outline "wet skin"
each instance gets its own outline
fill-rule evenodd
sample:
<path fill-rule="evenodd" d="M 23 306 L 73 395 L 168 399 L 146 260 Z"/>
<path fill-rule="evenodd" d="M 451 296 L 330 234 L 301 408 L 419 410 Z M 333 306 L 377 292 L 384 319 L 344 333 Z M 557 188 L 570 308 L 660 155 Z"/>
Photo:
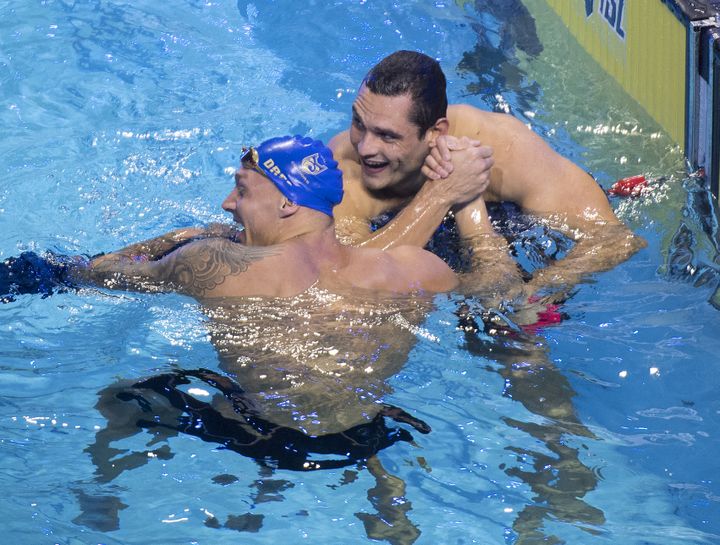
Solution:
<path fill-rule="evenodd" d="M 411 97 L 406 94 L 398 96 L 385 96 L 372 93 L 363 84 L 353 105 L 352 123 L 350 130 L 350 140 L 360 159 L 362 183 L 368 191 L 389 196 L 411 196 L 422 186 L 425 179 L 420 170 L 430 150 L 430 144 L 435 138 L 434 130 L 430 129 L 420 136 L 418 126 L 410 121 Z"/>

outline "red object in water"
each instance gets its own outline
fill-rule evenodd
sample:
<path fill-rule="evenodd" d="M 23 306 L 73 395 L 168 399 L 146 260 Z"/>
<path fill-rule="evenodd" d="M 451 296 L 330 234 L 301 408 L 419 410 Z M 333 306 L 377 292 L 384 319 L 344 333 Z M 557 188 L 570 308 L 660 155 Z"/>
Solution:
<path fill-rule="evenodd" d="M 549 325 L 556 324 L 562 322 L 565 317 L 562 313 L 558 311 L 561 305 L 553 304 L 545 304 L 546 309 L 538 312 L 537 313 L 538 320 L 534 323 L 521 326 L 524 331 L 531 333 L 535 333 L 539 329 Z M 531 303 L 538 300 L 538 298 L 532 296 L 528 299 Z"/>
<path fill-rule="evenodd" d="M 617 180 L 611 187 L 608 192 L 610 194 L 615 196 L 632 197 L 638 196 L 648 189 L 648 183 L 644 175 L 637 175 Z"/>

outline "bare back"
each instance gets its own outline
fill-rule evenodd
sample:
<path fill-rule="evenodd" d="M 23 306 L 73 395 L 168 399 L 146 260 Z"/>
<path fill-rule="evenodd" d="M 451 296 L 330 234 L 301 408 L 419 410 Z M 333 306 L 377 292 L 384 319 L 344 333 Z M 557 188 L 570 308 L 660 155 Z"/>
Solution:
<path fill-rule="evenodd" d="M 358 289 L 399 294 L 407 294 L 415 291 L 442 292 L 452 290 L 458 283 L 456 276 L 442 260 L 429 252 L 419 248 L 410 246 L 400 246 L 386 251 L 369 248 L 357 248 L 345 247 L 347 258 L 343 267 L 324 271 L 320 276 L 318 285 L 329 290 L 338 289 Z"/>
<path fill-rule="evenodd" d="M 387 390 L 385 380 L 401 367 L 414 340 L 414 335 L 433 299 L 424 294 L 452 289 L 458 283 L 454 274 L 440 259 L 419 248 L 401 247 L 388 251 L 347 247 L 338 243 L 331 228 L 293 238 L 273 246 L 251 246 L 215 237 L 191 242 L 156 261 L 137 260 L 117 252 L 96 259 L 88 274 L 106 287 L 150 291 L 179 291 L 197 298 L 210 319 L 208 327 L 224 369 L 239 377 L 245 391 L 272 422 L 322 433 L 341 431 L 371 418 L 380 410 L 378 404 Z M 316 414 L 312 422 L 296 422 L 296 414 Z"/>
<path fill-rule="evenodd" d="M 552 215 L 563 215 L 569 218 L 581 218 L 592 211 L 594 218 L 617 223 L 617 220 L 603 191 L 591 177 L 576 165 L 558 154 L 539 136 L 517 119 L 507 114 L 487 112 L 465 104 L 459 104 L 448 107 L 449 134 L 458 137 L 466 136 L 491 146 L 495 163 L 490 175 L 490 184 L 482 196 L 486 201 L 493 202 L 507 201 L 515 203 L 528 212 L 543 216 Z"/>
<path fill-rule="evenodd" d="M 110 288 L 148 291 L 178 291 L 202 300 L 233 297 L 291 297 L 297 295 L 316 285 L 331 290 L 361 289 L 381 293 L 407 294 L 416 291 L 442 292 L 453 288 L 458 284 L 455 275 L 445 263 L 427 251 L 413 247 L 400 247 L 387 251 L 365 248 L 354 248 L 340 244 L 335 237 L 334 230 L 330 228 L 311 233 L 272 246 L 250 246 L 220 238 L 204 239 L 187 244 L 156 261 L 139 261 L 126 258 L 120 254 L 110 254 L 94 261 L 87 277 Z"/>
<path fill-rule="evenodd" d="M 430 297 L 418 295 L 395 296 L 350 290 L 338 294 L 315 286 L 300 294 L 289 298 L 260 297 L 210 300 L 202 307 L 210 319 L 207 326 L 224 371 L 238 377 L 246 394 L 270 421 L 290 427 L 302 427 L 306 432 L 316 434 L 342 431 L 373 418 L 389 389 L 386 380 L 401 369 L 416 338 L 417 330 L 433 303 Z M 299 420 L 297 415 L 310 415 L 314 417 Z"/>

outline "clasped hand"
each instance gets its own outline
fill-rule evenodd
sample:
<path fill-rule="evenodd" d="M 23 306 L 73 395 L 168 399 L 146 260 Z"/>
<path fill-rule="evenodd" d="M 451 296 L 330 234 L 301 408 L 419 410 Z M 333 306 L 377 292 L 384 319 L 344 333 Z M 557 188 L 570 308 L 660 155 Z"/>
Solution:
<path fill-rule="evenodd" d="M 429 180 L 436 181 L 442 180 L 441 184 L 443 192 L 452 205 L 459 205 L 467 203 L 481 196 L 487 188 L 490 181 L 490 172 L 494 163 L 492 147 L 482 145 L 479 141 L 464 137 L 459 138 L 448 135 L 444 135 L 437 138 L 425 160 L 422 171 Z"/>

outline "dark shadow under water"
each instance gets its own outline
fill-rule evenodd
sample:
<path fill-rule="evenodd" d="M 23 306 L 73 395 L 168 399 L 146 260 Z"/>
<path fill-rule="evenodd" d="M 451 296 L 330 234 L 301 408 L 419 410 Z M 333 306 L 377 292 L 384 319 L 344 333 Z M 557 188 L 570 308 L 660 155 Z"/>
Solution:
<path fill-rule="evenodd" d="M 465 348 L 472 355 L 497 363 L 497 367 L 488 365 L 488 370 L 499 373 L 505 383 L 504 395 L 523 405 L 532 415 L 542 417 L 539 423 L 536 418 L 526 422 L 504 416 L 503 421 L 509 426 L 527 433 L 544 447 L 543 451 L 533 449 L 525 445 L 509 445 L 505 449 L 516 454 L 519 466 L 499 466 L 510 477 L 517 478 L 527 485 L 533 493 L 533 502 L 525 506 L 517 515 L 512 526 L 517 545 L 566 543 L 562 538 L 546 532 L 545 523 L 559 521 L 573 525 L 592 534 L 599 534 L 606 519 L 603 512 L 582 499 L 598 485 L 597 475 L 581 461 L 579 449 L 568 445 L 587 439 L 595 439 L 593 433 L 583 425 L 577 415 L 572 401 L 575 393 L 567 378 L 549 361 L 546 348 L 541 338 L 521 332 L 515 327 L 506 327 L 504 318 L 490 311 L 481 315 L 473 311 L 473 303 L 458 306 L 459 328 L 464 332 Z"/>
<path fill-rule="evenodd" d="M 277 424 L 266 419 L 238 384 L 229 377 L 205 369 L 184 370 L 161 374 L 135 381 L 117 383 L 101 391 L 97 408 L 108 421 L 107 427 L 97 434 L 95 443 L 86 450 L 91 453 L 99 478 L 109 481 L 122 471 L 123 463 L 117 460 L 109 461 L 116 453 L 108 446 L 113 442 L 146 429 L 156 434 L 168 436 L 183 433 L 197 437 L 206 442 L 220 444 L 221 448 L 231 450 L 254 460 L 261 466 L 271 469 L 284 469 L 296 471 L 307 471 L 354 466 L 399 441 L 412 442 L 412 435 L 404 428 L 388 428 L 386 419 L 410 425 L 418 432 L 425 434 L 430 432 L 430 426 L 397 407 L 382 404 L 378 413 L 369 421 L 341 432 L 311 436 L 297 429 Z M 193 384 L 202 390 L 212 388 L 220 392 L 211 402 L 203 401 L 188 391 Z"/>
<path fill-rule="evenodd" d="M 134 381 L 121 381 L 102 390 L 96 407 L 107 420 L 106 427 L 98 431 L 94 443 L 85 449 L 96 468 L 95 484 L 109 483 L 126 471 L 140 467 L 154 458 L 169 459 L 174 456 L 166 440 L 179 433 L 188 434 L 255 460 L 258 466 L 256 503 L 282 500 L 281 491 L 295 485 L 286 481 L 272 479 L 274 470 L 312 471 L 348 467 L 340 484 L 347 484 L 357 479 L 357 471 L 367 468 L 377 484 L 366 493 L 377 513 L 357 513 L 369 537 L 397 544 L 412 544 L 421 533 L 406 517 L 412 503 L 398 500 L 405 496 L 405 483 L 386 472 L 375 455 L 399 441 L 413 442 L 412 435 L 406 429 L 387 426 L 387 419 L 404 424 L 423 434 L 430 433 L 430 426 L 397 407 L 383 404 L 377 415 L 369 421 L 342 432 L 311 436 L 296 429 L 272 423 L 260 414 L 238 384 L 228 377 L 209 370 L 200 369 L 169 372 Z M 76 492 L 82 512 L 75 522 L 103 532 L 119 528 L 119 511 L 125 507 L 118 498 L 109 493 L 91 494 L 78 487 Z M 205 520 L 207 526 L 255 533 L 262 528 L 262 515 L 247 513 L 229 516 L 224 526 L 214 517 Z M 148 450 L 130 452 L 110 445 L 144 431 L 149 431 Z M 209 403 L 190 393 L 191 387 L 218 392 Z M 228 484 L 238 480 L 232 475 L 222 475 L 214 478 L 214 482 Z M 163 446 L 151 448 L 162 441 Z"/>
<path fill-rule="evenodd" d="M 532 104 L 536 103 L 541 91 L 537 82 L 527 80 L 525 74 L 518 65 L 518 51 L 530 57 L 537 57 L 544 49 L 538 37 L 534 19 L 521 0 L 475 0 L 474 6 L 481 19 L 492 19 L 492 25 L 483 20 L 471 23 L 477 39 L 474 50 L 465 52 L 457 68 L 459 74 L 473 74 L 478 80 L 467 85 L 467 94 L 480 96 L 485 103 L 497 111 L 511 112 L 504 109 L 499 109 L 495 95 L 511 92 L 514 100 L 503 102 L 503 108 L 511 108 L 511 104 L 523 111 L 532 110 Z"/>

